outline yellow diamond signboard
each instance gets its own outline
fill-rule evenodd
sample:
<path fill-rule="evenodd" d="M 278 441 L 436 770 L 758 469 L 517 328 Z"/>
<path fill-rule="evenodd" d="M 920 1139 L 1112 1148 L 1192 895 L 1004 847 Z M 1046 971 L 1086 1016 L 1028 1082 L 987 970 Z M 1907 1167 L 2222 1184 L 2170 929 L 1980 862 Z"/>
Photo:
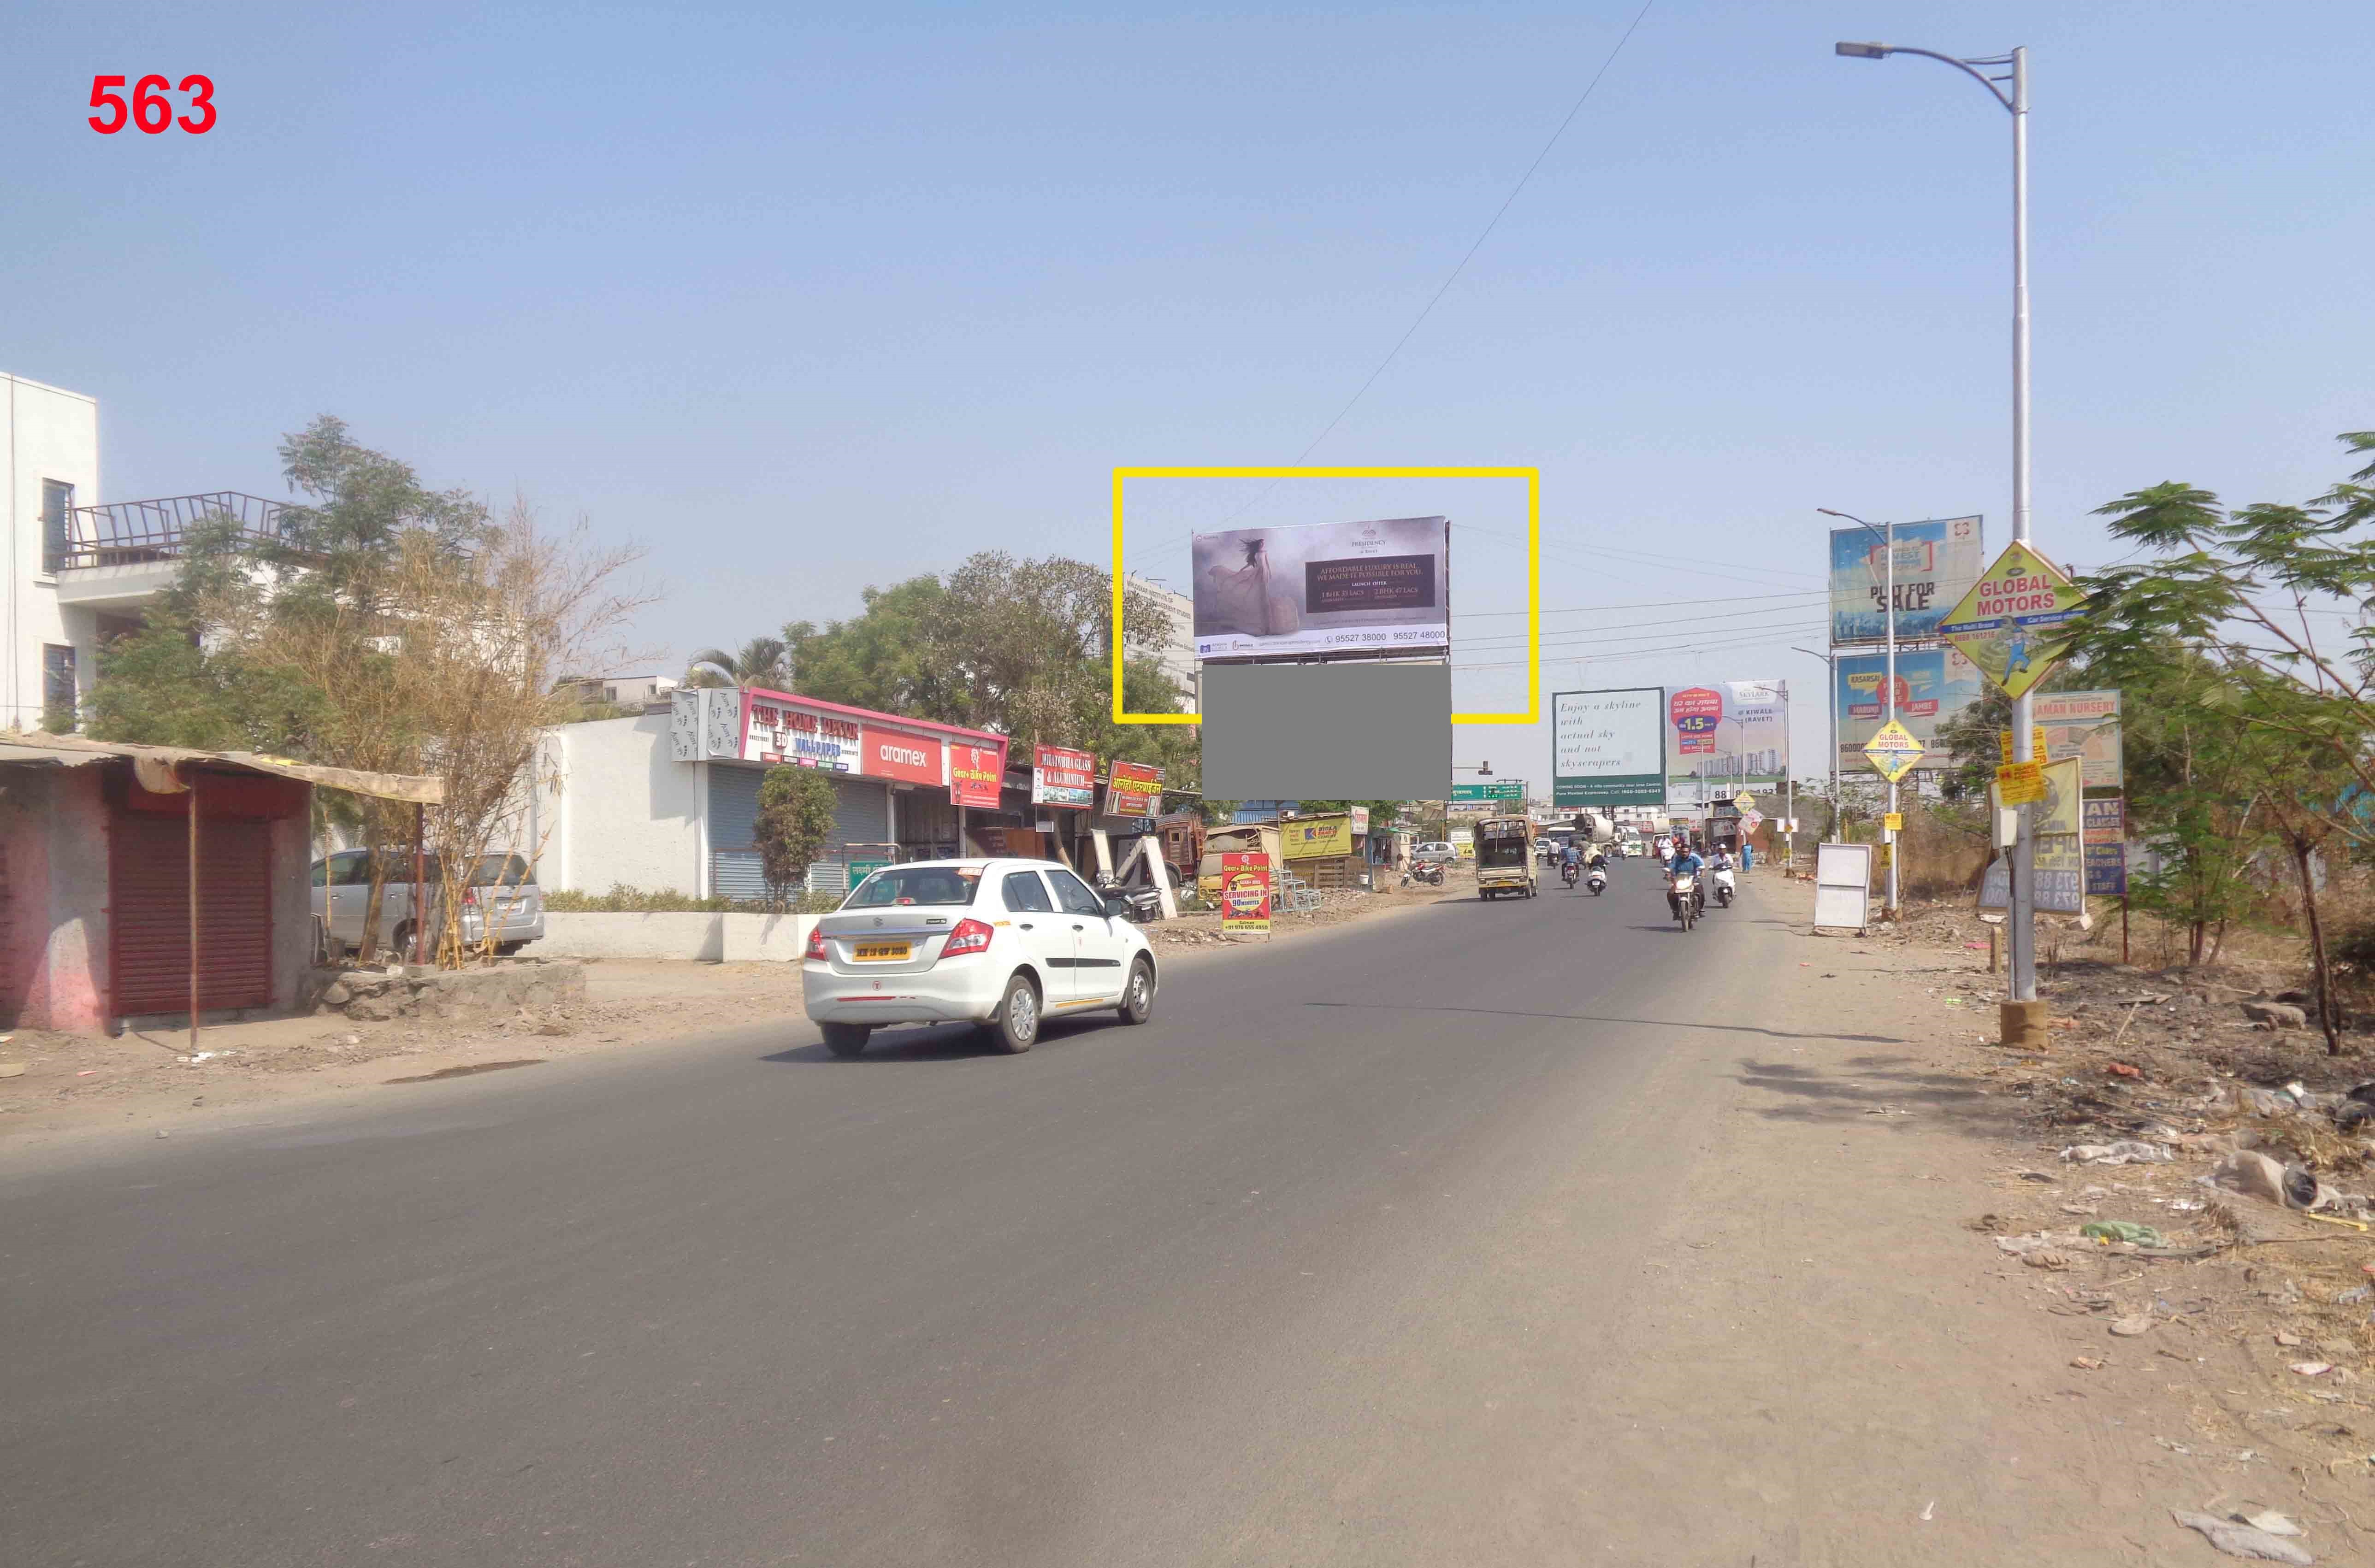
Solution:
<path fill-rule="evenodd" d="M 1892 719 L 1877 730 L 1862 749 L 1873 768 L 1891 783 L 1896 783 L 1917 765 L 1924 749 L 1923 743 L 1900 723 Z"/>
<path fill-rule="evenodd" d="M 2007 694 L 2017 699 L 2036 686 L 2061 658 L 2061 644 L 2080 614 L 2083 596 L 2067 574 L 2027 546 L 2016 542 L 2003 552 L 1949 613 L 1938 630 L 1940 636 L 1959 650 Z"/>
<path fill-rule="evenodd" d="M 1753 809 L 1755 805 L 1755 797 L 1744 790 L 1734 797 L 1732 803 L 1736 808 L 1744 813 Z"/>

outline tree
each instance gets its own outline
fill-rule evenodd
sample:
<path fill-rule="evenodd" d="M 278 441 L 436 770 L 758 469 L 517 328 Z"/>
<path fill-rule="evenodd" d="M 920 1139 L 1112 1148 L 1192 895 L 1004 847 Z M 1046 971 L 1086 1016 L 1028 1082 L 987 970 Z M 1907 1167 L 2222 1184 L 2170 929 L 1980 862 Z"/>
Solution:
<path fill-rule="evenodd" d="M 789 691 L 794 671 L 786 643 L 777 637 L 761 636 L 747 640 L 738 652 L 730 654 L 719 648 L 704 648 L 690 655 L 684 685 L 695 687 L 735 685 Z"/>
<path fill-rule="evenodd" d="M 2375 849 L 2375 824 L 2358 809 L 2364 792 L 2375 790 L 2375 628 L 2356 624 L 2339 646 L 2321 643 L 2310 621 L 2313 607 L 2337 601 L 2363 611 L 2375 604 L 2375 460 L 2307 503 L 2260 503 L 2227 511 L 2212 491 L 2172 481 L 2134 491 L 2099 509 L 2114 536 L 2155 552 L 2152 560 L 2106 570 L 2086 579 L 2086 614 L 2068 645 L 2086 656 L 2134 668 L 2149 654 L 2176 647 L 2200 656 L 2224 678 L 2198 693 L 2206 714 L 2225 723 L 2242 749 L 2240 760 L 2295 862 L 2329 1051 L 2340 1051 L 2312 867 L 2317 846 L 2331 839 Z M 2359 457 L 2375 457 L 2375 430 L 2339 438 Z"/>
<path fill-rule="evenodd" d="M 781 765 L 769 770 L 761 782 L 755 835 L 771 908 L 780 913 L 789 908 L 795 890 L 803 884 L 807 867 L 817 858 L 833 831 L 837 796 L 826 776 L 813 770 Z"/>

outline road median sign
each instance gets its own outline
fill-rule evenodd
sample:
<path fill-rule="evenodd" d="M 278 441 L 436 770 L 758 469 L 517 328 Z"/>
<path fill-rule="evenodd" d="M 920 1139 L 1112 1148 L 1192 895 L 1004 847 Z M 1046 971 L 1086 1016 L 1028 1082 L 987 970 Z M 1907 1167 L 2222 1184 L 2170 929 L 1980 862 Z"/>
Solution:
<path fill-rule="evenodd" d="M 1863 747 L 1864 755 L 1875 771 L 1891 783 L 1898 782 L 1918 764 L 1924 750 L 1923 743 L 1902 725 L 1892 719 L 1882 726 Z"/>

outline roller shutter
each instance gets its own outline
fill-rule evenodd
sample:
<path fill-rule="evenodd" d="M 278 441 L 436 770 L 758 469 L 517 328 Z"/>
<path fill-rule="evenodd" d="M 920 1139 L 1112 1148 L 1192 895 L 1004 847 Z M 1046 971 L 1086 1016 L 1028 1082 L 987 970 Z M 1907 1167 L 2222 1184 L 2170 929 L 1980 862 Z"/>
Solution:
<path fill-rule="evenodd" d="M 111 1013 L 115 1017 L 186 1013 L 189 1006 L 189 931 L 186 820 L 120 812 L 111 819 L 109 920 Z M 272 1002 L 271 831 L 266 820 L 207 819 L 200 828 L 200 1004 L 202 1011 L 267 1007 Z"/>
<path fill-rule="evenodd" d="M 765 769 L 712 765 L 708 804 L 714 896 L 757 902 L 767 896 L 762 863 L 754 844 L 760 786 Z M 888 790 L 882 784 L 844 775 L 831 775 L 836 794 L 833 829 L 818 867 L 810 870 L 807 884 L 812 888 L 845 889 L 844 844 L 889 843 Z M 825 862 L 836 868 L 820 878 Z"/>

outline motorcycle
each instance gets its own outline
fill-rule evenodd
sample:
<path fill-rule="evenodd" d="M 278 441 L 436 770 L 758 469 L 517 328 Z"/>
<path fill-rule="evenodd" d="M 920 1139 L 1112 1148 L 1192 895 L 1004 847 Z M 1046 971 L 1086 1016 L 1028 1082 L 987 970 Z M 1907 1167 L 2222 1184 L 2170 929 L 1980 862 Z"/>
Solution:
<path fill-rule="evenodd" d="M 1440 862 L 1422 862 L 1412 867 L 1411 876 L 1415 882 L 1431 886 L 1441 886 L 1444 880 L 1444 869 Z"/>
<path fill-rule="evenodd" d="M 1669 893 L 1670 908 L 1685 932 L 1691 930 L 1701 911 L 1702 902 L 1696 877 L 1686 873 L 1673 878 Z"/>
<path fill-rule="evenodd" d="M 1600 895 L 1603 890 L 1607 881 L 1606 872 L 1601 867 L 1594 866 L 1586 878 L 1588 888 L 1594 896 Z"/>
<path fill-rule="evenodd" d="M 1561 874 L 1565 886 L 1572 890 L 1578 879 L 1578 871 L 1577 866 L 1572 863 L 1566 863 L 1562 866 Z"/>
<path fill-rule="evenodd" d="M 1720 907 L 1729 907 L 1733 901 L 1735 893 L 1735 880 L 1733 869 L 1727 867 L 1719 867 L 1712 873 L 1717 901 Z"/>

